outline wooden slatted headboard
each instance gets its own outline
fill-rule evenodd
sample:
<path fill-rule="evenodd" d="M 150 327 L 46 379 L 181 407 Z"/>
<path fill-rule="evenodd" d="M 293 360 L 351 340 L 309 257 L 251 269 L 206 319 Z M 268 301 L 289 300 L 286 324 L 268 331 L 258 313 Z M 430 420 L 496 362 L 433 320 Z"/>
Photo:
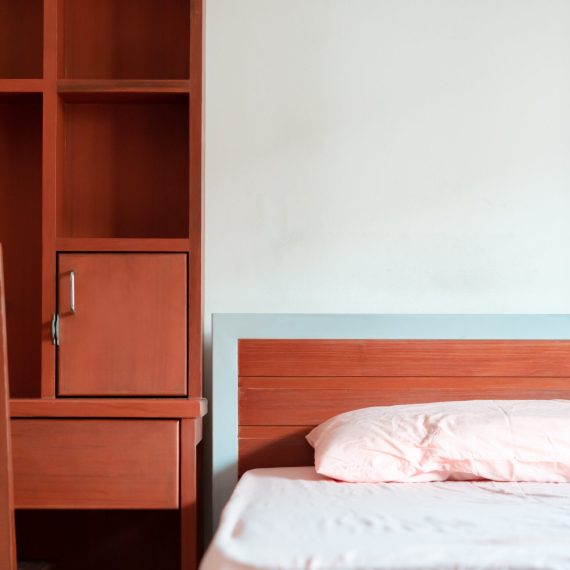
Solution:
<path fill-rule="evenodd" d="M 312 451 L 303 438 L 312 427 L 339 413 L 368 406 L 473 399 L 570 399 L 570 341 L 483 340 L 240 340 L 238 348 L 239 394 L 239 473 L 258 467 L 309 465 L 313 462 Z"/>

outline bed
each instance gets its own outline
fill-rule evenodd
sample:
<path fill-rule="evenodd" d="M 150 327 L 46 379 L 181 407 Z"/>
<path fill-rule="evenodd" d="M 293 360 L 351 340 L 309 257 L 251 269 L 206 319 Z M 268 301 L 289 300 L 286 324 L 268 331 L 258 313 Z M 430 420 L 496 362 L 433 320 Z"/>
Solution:
<path fill-rule="evenodd" d="M 254 568 L 313 569 L 361 569 L 365 568 L 413 570 L 508 569 L 570 569 L 570 484 L 473 482 L 409 483 L 341 483 L 317 475 L 312 467 L 256 469 L 244 474 L 224 512 L 221 526 L 202 566 L 204 570 L 240 570 Z"/>
<path fill-rule="evenodd" d="M 304 437 L 314 426 L 339 413 L 364 407 L 426 402 L 487 399 L 570 399 L 570 340 L 313 339 L 239 339 L 238 344 L 238 469 L 241 479 L 223 513 L 218 530 L 203 561 L 202 569 L 298 568 L 459 569 L 570 569 L 570 484 L 536 483 L 505 483 L 481 481 L 426 483 L 341 483 L 318 475 L 312 466 L 313 454 Z"/>

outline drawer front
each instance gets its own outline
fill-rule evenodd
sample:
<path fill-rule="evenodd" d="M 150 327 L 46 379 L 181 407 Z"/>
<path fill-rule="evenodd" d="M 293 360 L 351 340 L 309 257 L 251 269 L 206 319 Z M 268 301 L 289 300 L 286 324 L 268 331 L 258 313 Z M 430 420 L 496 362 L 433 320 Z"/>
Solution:
<path fill-rule="evenodd" d="M 11 422 L 13 445 L 15 493 L 16 508 L 93 509 L 164 509 L 177 508 L 179 503 L 179 422 L 174 420 L 77 420 L 15 419 Z"/>

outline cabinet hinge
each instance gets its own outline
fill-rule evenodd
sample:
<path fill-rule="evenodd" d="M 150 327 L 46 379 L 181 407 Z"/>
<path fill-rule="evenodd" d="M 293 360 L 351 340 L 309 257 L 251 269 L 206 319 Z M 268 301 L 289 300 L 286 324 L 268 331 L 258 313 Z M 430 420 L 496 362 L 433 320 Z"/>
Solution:
<path fill-rule="evenodd" d="M 52 317 L 51 326 L 52 341 L 53 345 L 58 346 L 59 346 L 60 342 L 59 333 L 59 315 L 55 313 Z"/>

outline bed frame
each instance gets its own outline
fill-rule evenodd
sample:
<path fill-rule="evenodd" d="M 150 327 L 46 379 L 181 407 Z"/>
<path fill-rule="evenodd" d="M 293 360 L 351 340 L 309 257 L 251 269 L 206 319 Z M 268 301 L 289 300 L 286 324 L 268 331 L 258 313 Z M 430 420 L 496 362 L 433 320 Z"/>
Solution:
<path fill-rule="evenodd" d="M 402 340 L 272 340 L 240 340 L 238 346 L 239 392 L 239 473 L 258 467 L 311 465 L 313 461 L 312 450 L 303 437 L 315 426 L 338 413 L 369 406 L 475 399 L 570 399 L 570 341 L 535 341 L 513 340 L 496 341 Z"/>
<path fill-rule="evenodd" d="M 312 427 L 339 413 L 367 406 L 469 399 L 570 399 L 570 316 L 487 316 L 273 315 L 220 315 L 215 317 L 213 341 L 213 482 L 214 524 L 236 480 L 244 471 L 259 467 L 311 465 L 312 451 L 304 437 Z"/>

